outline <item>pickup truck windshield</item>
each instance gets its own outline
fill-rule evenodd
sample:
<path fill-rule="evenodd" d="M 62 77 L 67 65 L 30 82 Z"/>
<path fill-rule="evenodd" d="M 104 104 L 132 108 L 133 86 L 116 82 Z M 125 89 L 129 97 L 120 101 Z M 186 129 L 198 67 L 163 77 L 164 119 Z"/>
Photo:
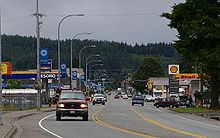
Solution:
<path fill-rule="evenodd" d="M 84 100 L 85 98 L 84 94 L 80 93 L 74 93 L 68 92 L 70 93 L 67 92 L 65 93 L 61 93 L 60 98 L 60 100 L 70 100 L 68 99 L 75 100 Z"/>

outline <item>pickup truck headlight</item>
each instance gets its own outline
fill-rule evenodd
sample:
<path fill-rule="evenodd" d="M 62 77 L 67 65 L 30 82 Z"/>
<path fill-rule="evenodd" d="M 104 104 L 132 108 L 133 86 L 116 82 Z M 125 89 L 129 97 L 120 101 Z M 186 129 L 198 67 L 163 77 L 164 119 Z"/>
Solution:
<path fill-rule="evenodd" d="M 65 107 L 65 105 L 61 103 L 60 102 L 57 106 L 61 108 Z"/>
<path fill-rule="evenodd" d="M 83 108 L 87 108 L 89 106 L 86 104 L 81 104 L 80 107 Z"/>

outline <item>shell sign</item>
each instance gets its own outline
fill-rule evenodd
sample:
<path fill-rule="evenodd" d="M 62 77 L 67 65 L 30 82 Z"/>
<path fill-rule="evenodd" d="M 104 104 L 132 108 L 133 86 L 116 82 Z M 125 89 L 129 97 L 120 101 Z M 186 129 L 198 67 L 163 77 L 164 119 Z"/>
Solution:
<path fill-rule="evenodd" d="M 12 73 L 12 64 L 9 62 L 2 62 L 2 75 L 11 75 Z"/>
<path fill-rule="evenodd" d="M 199 79 L 199 77 L 200 79 L 199 74 L 193 73 L 187 73 L 183 74 L 179 74 L 175 75 L 175 78 L 178 79 Z"/>
<path fill-rule="evenodd" d="M 169 75 L 174 74 L 179 74 L 179 65 L 169 65 L 168 68 L 168 74 L 171 74 Z"/>

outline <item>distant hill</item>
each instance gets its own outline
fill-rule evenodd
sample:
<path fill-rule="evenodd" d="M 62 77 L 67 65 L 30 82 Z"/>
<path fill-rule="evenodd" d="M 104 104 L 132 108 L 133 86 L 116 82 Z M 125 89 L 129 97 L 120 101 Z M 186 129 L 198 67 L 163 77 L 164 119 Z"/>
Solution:
<path fill-rule="evenodd" d="M 168 64 L 178 62 L 179 57 L 180 57 L 178 53 L 172 47 L 171 43 L 150 43 L 146 45 L 142 44 L 141 45 L 135 44 L 134 46 L 124 43 L 112 42 L 108 41 L 86 40 L 79 40 L 77 39 L 73 41 L 73 48 L 74 46 L 73 53 L 74 57 L 73 62 L 73 67 L 78 67 L 78 54 L 80 50 L 83 46 L 92 45 L 96 45 L 96 48 L 92 49 L 86 49 L 83 51 L 82 58 L 83 67 L 85 67 L 85 60 L 89 55 L 94 54 L 100 54 L 100 58 L 104 64 L 104 68 L 108 71 L 110 75 L 120 77 L 124 76 L 128 73 L 133 73 L 138 69 L 139 63 L 142 57 L 149 56 L 157 57 L 160 61 L 163 67 L 165 72 Z M 2 45 L 3 61 L 7 61 L 11 62 L 13 66 L 13 70 L 19 70 L 36 69 L 36 38 L 32 37 L 24 37 L 16 35 L 12 36 L 2 35 Z M 57 40 L 53 40 L 41 38 L 40 42 L 40 46 L 43 47 L 48 48 L 49 52 L 49 56 L 53 61 L 53 68 L 57 68 Z M 70 39 L 65 40 L 61 41 L 61 62 L 66 63 L 69 68 L 70 64 Z"/>

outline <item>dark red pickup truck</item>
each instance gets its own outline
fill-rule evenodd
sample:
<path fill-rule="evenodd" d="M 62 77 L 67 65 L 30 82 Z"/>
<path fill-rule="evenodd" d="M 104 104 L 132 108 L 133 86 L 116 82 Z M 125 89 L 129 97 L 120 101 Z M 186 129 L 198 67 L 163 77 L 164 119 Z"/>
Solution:
<path fill-rule="evenodd" d="M 62 119 L 60 118 L 66 116 L 75 117 L 83 117 L 81 118 L 85 121 L 88 121 L 88 108 L 87 99 L 82 91 L 70 90 L 64 90 L 66 91 L 61 91 L 58 102 L 57 101 L 56 112 L 56 120 L 59 121 Z"/>

